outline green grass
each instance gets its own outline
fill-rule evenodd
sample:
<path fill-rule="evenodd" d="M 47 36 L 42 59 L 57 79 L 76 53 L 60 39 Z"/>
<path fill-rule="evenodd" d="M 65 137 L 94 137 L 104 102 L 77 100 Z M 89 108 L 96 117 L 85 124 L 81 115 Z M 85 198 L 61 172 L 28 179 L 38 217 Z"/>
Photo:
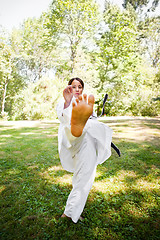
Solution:
<path fill-rule="evenodd" d="M 0 188 L 1 198 L 1 228 L 0 239 L 3 240 L 25 240 L 30 239 L 43 240 L 50 239 L 57 240 L 61 239 L 66 240 L 101 239 L 108 240 L 156 240 L 160 239 L 160 208 L 159 204 L 160 200 L 159 182 L 160 148 L 159 140 L 160 134 L 160 119 L 135 118 L 128 120 L 103 120 L 107 124 L 114 129 L 113 142 L 121 149 L 122 155 L 119 159 L 113 149 L 112 155 L 106 162 L 98 166 L 95 182 L 89 195 L 83 214 L 85 220 L 76 224 L 69 220 L 59 218 L 63 212 L 67 198 L 72 187 L 71 184 L 72 175 L 62 169 L 58 155 L 57 142 L 58 123 L 50 122 L 20 122 L 0 122 L 0 150 L 1 172 L 1 184 Z"/>

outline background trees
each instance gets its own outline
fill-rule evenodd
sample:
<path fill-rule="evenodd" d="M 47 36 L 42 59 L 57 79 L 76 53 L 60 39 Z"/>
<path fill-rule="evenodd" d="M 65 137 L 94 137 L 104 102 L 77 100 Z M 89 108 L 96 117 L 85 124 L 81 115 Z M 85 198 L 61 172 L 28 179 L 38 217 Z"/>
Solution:
<path fill-rule="evenodd" d="M 96 29 L 96 26 L 99 22 L 99 11 L 98 6 L 95 1 L 91 0 L 84 0 L 80 1 L 76 0 L 69 0 L 65 1 L 59 0 L 53 0 L 50 9 L 48 16 L 49 22 L 48 20 L 47 26 L 50 32 L 51 36 L 55 36 L 55 34 L 62 40 L 61 45 L 63 47 L 68 48 L 68 53 L 69 59 L 66 60 L 71 62 L 69 66 L 71 73 L 74 73 L 75 69 L 76 59 L 80 45 L 85 45 L 85 41 L 90 38 L 92 39 Z"/>
<path fill-rule="evenodd" d="M 7 34 L 6 35 L 4 31 L 1 27 L 0 34 L 1 38 L 0 45 L 0 88 L 1 116 L 6 119 L 8 118 L 8 114 L 11 114 L 12 107 L 13 103 L 13 99 L 17 92 L 22 88 L 24 84 L 23 80 L 19 74 L 17 66 L 17 60 L 16 62 L 17 57 L 15 52 L 13 50 L 12 46 L 11 46 L 9 38 Z"/>
<path fill-rule="evenodd" d="M 150 11 L 154 11 L 157 7 L 159 3 L 159 0 L 135 0 L 137 1 L 133 0 L 124 0 L 124 5 L 123 3 L 124 8 L 126 8 L 128 3 L 132 5 L 135 10 L 141 10 L 145 7 L 146 7 L 146 11 L 148 12 Z"/>
<path fill-rule="evenodd" d="M 51 79 L 45 76 L 38 81 L 33 83 L 29 83 L 27 87 L 19 92 L 14 99 L 13 113 L 14 111 L 13 118 L 15 120 L 25 120 L 48 119 L 52 119 L 56 118 L 55 109 L 57 100 L 60 96 L 61 91 L 60 90 L 65 87 L 64 83 L 55 78 L 56 79 Z"/>
<path fill-rule="evenodd" d="M 144 58 L 142 54 L 142 43 L 138 27 L 136 14 L 130 7 L 122 12 L 118 7 L 107 3 L 105 7 L 104 16 L 104 21 L 106 26 L 106 30 L 101 35 L 100 39 L 96 40 L 100 50 L 98 55 L 100 59 L 99 70 L 99 92 L 108 92 L 111 99 L 110 104 L 106 105 L 106 110 L 109 114 L 114 115 L 118 114 L 123 115 L 127 113 L 136 115 L 148 113 L 150 115 L 154 115 L 156 111 L 154 102 L 148 109 L 148 104 L 150 104 L 152 97 L 151 85 L 153 84 L 154 74 L 154 70 Z"/>
<path fill-rule="evenodd" d="M 63 88 L 71 77 L 78 76 L 82 78 L 86 84 L 86 91 L 95 93 L 96 99 L 96 107 L 99 112 L 101 109 L 102 99 L 106 92 L 109 94 L 109 100 L 106 105 L 106 113 L 109 115 L 122 115 L 126 114 L 139 115 L 155 115 L 159 114 L 159 101 L 153 101 L 159 97 L 160 65 L 159 60 L 159 25 L 160 17 L 146 15 L 142 17 L 138 10 L 149 3 L 146 1 L 124 1 L 124 9 L 122 10 L 107 1 L 106 0 L 104 12 L 100 12 L 99 7 L 94 0 L 80 1 L 66 0 L 68 1 L 57 0 L 53 0 L 48 11 L 44 13 L 38 18 L 28 19 L 23 23 L 19 29 L 15 29 L 9 36 L 5 36 L 3 31 L 0 32 L 1 37 L 0 46 L 0 85 L 1 117 L 7 117 L 17 119 L 24 119 L 55 118 L 55 113 L 54 109 L 57 100 L 60 96 Z M 159 1 L 152 1 L 154 7 L 150 11 L 155 9 Z"/>

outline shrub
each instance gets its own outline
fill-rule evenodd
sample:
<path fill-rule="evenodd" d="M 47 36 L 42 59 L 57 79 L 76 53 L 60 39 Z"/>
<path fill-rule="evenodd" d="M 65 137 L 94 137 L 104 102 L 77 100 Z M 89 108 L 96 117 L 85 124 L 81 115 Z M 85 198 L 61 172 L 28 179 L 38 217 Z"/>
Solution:
<path fill-rule="evenodd" d="M 56 117 L 55 108 L 58 99 L 62 90 L 64 83 L 57 80 L 52 80 L 45 77 L 38 81 L 38 82 L 30 84 L 27 88 L 20 92 L 20 94 L 16 96 L 14 100 L 13 117 L 14 120 L 29 120 L 48 119 L 52 119 Z"/>

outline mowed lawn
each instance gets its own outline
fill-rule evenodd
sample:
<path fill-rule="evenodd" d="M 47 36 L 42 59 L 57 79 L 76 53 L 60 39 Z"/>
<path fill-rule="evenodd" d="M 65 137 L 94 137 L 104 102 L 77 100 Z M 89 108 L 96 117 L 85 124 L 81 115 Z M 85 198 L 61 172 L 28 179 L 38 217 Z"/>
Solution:
<path fill-rule="evenodd" d="M 54 122 L 36 121 L 30 122 L 26 121 L 18 122 L 0 122 L 0 147 L 1 181 L 0 191 L 1 197 L 1 210 L 0 239 L 3 240 L 26 240 L 30 239 L 43 240 L 49 239 L 58 240 L 81 240 L 85 239 L 124 240 L 156 240 L 160 239 L 160 191 L 159 187 L 160 165 L 160 118 L 109 118 L 100 119 L 114 130 L 113 141 L 121 150 L 122 156 L 119 158 L 113 149 L 112 156 L 104 163 L 98 166 L 95 182 L 90 193 L 83 213 L 84 221 L 80 221 L 76 224 L 67 219 L 61 219 L 60 217 L 64 210 L 66 201 L 72 187 L 71 184 L 72 175 L 62 169 L 59 158 L 58 151 L 58 143 L 57 136 L 59 123 Z"/>

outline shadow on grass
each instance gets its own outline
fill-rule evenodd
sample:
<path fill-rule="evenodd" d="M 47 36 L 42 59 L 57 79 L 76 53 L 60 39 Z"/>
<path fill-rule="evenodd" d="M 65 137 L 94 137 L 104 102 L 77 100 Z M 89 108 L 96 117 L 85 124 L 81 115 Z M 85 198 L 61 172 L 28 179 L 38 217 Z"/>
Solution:
<path fill-rule="evenodd" d="M 0 147 L 1 173 L 1 233 L 0 237 L 2 240 L 19 239 L 65 239 L 103 239 L 115 240 L 113 239 L 128 240 L 137 239 L 141 240 L 159 239 L 160 232 L 159 229 L 160 216 L 159 207 L 159 194 L 157 181 L 159 172 L 159 147 L 154 145 L 149 141 L 139 143 L 122 139 L 114 138 L 114 142 L 119 146 L 122 152 L 122 157 L 120 158 L 113 152 L 112 156 L 103 164 L 98 166 L 95 182 L 88 199 L 84 212 L 85 221 L 75 224 L 66 219 L 59 218 L 63 212 L 66 201 L 71 189 L 71 179 L 72 175 L 63 170 L 60 164 L 57 147 L 57 137 L 52 135 L 57 133 L 58 124 L 46 125 L 45 129 L 38 127 L 10 129 L 8 127 L 1 131 Z"/>

